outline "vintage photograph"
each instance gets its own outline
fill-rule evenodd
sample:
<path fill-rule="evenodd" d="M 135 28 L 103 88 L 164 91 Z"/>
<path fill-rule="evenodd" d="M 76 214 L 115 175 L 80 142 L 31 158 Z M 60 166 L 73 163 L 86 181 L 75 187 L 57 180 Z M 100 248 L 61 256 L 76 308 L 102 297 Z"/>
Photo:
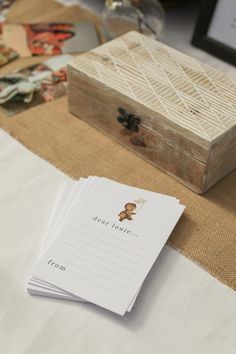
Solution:
<path fill-rule="evenodd" d="M 66 93 L 67 80 L 66 65 L 73 57 L 69 55 L 63 55 L 48 60 L 44 62 L 27 67 L 20 70 L 0 77 L 0 104 L 2 109 L 8 117 L 27 109 L 43 103 L 52 101 L 57 98 L 64 96 Z"/>
<path fill-rule="evenodd" d="M 94 26 L 87 22 L 83 22 L 79 23 L 48 23 L 26 24 L 20 24 L 0 23 L 0 47 L 12 48 L 21 58 L 33 56 L 48 55 L 55 55 L 84 52 L 98 46 L 98 38 Z"/>

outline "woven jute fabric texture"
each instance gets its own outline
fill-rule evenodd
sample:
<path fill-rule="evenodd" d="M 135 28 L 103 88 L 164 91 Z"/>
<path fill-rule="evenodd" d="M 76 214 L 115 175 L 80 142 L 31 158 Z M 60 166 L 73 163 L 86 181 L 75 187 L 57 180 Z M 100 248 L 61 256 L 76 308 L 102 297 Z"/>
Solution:
<path fill-rule="evenodd" d="M 226 285 L 236 290 L 236 171 L 232 172 L 203 196 L 199 196 L 153 166 L 85 123 L 68 112 L 67 98 L 65 97 L 52 102 L 33 108 L 8 119 L 1 112 L 0 117 L 0 127 L 18 140 L 29 149 L 72 177 L 77 179 L 91 175 L 104 176 L 124 183 L 158 192 L 176 196 L 186 207 L 185 212 L 169 239 L 168 244 L 192 260 Z M 19 0 L 8 17 L 12 22 L 26 21 L 31 22 L 55 20 L 79 20 L 81 11 L 73 9 L 66 9 L 50 0 L 36 1 Z M 1 70 L 1 75 L 5 72 L 43 59 L 35 58 L 16 61 Z"/>

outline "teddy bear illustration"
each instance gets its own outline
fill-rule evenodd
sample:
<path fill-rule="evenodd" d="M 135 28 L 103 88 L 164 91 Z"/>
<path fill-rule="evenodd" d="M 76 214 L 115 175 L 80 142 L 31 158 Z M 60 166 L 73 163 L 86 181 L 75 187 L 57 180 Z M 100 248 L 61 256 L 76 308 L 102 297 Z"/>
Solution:
<path fill-rule="evenodd" d="M 136 204 L 132 203 L 128 203 L 124 205 L 125 210 L 121 211 L 119 215 L 118 214 L 119 218 L 119 222 L 120 220 L 121 222 L 126 219 L 129 220 L 133 220 L 132 216 L 137 214 L 134 212 L 136 209 Z"/>

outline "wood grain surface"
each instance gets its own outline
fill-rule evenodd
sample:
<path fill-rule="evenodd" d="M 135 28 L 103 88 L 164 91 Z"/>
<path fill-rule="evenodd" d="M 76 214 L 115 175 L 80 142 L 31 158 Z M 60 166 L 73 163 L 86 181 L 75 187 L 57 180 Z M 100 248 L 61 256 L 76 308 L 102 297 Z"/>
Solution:
<path fill-rule="evenodd" d="M 236 128 L 236 104 L 233 98 L 236 94 L 236 84 L 230 77 L 161 43 L 153 40 L 136 32 L 129 32 L 123 36 L 101 46 L 90 52 L 76 58 L 69 66 L 69 104 L 71 112 L 105 132 L 127 147 L 148 159 L 159 167 L 179 180 L 193 190 L 202 194 L 236 166 L 235 146 Z M 116 119 L 119 107 L 141 118 L 139 137 L 134 138 L 133 134 L 128 140 L 120 130 Z M 94 107 L 94 112 L 85 107 Z M 104 121 L 102 114 L 106 117 Z"/>

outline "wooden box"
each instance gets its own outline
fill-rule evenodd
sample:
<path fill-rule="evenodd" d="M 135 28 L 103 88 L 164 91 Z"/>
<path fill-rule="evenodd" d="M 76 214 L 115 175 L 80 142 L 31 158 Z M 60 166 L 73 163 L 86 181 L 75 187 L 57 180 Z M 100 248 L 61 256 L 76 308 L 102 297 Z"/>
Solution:
<path fill-rule="evenodd" d="M 163 44 L 136 32 L 131 32 L 74 59 L 68 66 L 68 90 L 69 108 L 72 113 L 110 136 L 120 143 L 151 162 L 178 180 L 197 193 L 202 193 L 206 191 L 236 166 L 236 83 L 227 75 L 210 67 Z"/>

